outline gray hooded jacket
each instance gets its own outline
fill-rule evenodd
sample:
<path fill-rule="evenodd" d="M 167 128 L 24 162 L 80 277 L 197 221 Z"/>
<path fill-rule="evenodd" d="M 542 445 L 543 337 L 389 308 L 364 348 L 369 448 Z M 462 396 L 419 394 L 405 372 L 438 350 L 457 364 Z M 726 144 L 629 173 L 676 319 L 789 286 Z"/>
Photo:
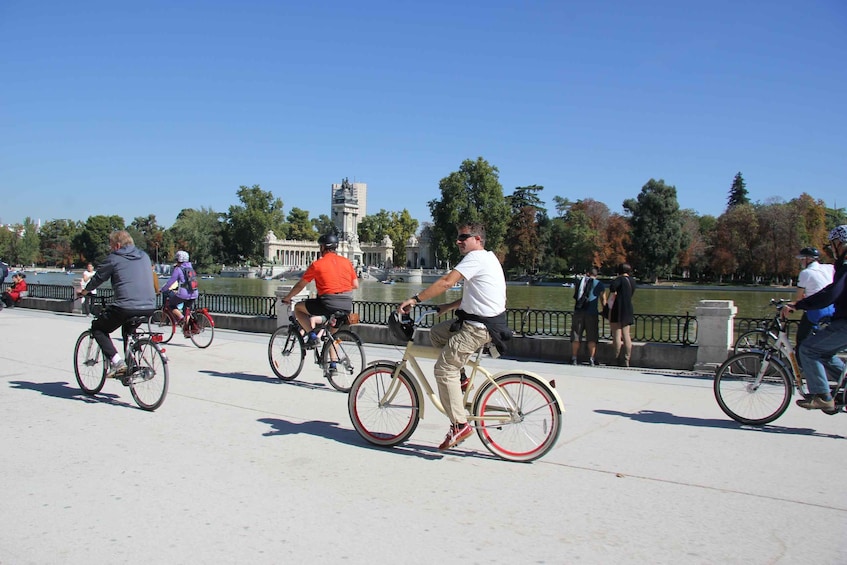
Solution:
<path fill-rule="evenodd" d="M 85 288 L 89 291 L 96 288 L 105 282 L 111 280 L 111 285 L 114 292 L 114 306 L 129 311 L 153 311 L 156 307 L 156 295 L 153 283 L 153 273 L 150 258 L 145 252 L 131 244 L 111 252 L 102 263 L 97 266 L 95 274 Z"/>

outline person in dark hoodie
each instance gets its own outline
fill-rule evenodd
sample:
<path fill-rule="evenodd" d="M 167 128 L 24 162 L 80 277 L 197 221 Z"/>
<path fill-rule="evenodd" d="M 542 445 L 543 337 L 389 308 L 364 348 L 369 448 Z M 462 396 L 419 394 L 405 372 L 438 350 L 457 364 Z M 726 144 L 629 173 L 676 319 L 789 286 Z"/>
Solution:
<path fill-rule="evenodd" d="M 136 247 L 130 234 L 125 231 L 117 231 L 110 234 L 109 241 L 111 252 L 102 263 L 97 266 L 95 275 L 90 279 L 86 287 L 79 292 L 83 297 L 105 282 L 110 280 L 114 295 L 113 303 L 107 306 L 92 323 L 91 328 L 94 337 L 105 355 L 110 361 L 110 368 L 107 377 L 120 377 L 126 375 L 126 362 L 117 350 L 109 334 L 119 327 L 123 326 L 125 321 L 135 316 L 150 316 L 156 310 L 156 295 L 151 274 L 152 265 L 148 255 Z M 122 328 L 125 333 L 128 328 Z"/>

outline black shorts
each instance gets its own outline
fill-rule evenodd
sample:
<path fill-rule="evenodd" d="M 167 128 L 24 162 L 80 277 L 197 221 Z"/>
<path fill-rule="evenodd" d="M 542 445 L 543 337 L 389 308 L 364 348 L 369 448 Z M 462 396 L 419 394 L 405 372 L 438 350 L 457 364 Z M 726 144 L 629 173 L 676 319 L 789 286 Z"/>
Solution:
<path fill-rule="evenodd" d="M 338 311 L 342 311 L 349 314 L 352 310 L 352 295 L 349 293 L 324 295 L 314 299 L 308 299 L 304 301 L 305 308 L 310 315 L 319 316 L 329 316 Z"/>

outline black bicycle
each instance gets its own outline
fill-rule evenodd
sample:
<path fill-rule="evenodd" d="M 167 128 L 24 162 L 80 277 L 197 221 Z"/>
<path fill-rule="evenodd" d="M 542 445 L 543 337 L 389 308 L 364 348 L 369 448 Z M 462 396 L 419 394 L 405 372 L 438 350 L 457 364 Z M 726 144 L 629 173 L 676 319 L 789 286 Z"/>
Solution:
<path fill-rule="evenodd" d="M 334 388 L 342 392 L 349 392 L 353 380 L 365 366 L 366 362 L 365 354 L 360 337 L 349 329 L 337 329 L 349 323 L 348 315 L 342 311 L 336 311 L 313 330 L 319 336 L 316 344 L 307 344 L 304 338 L 306 334 L 293 315 L 289 317 L 289 325 L 278 328 L 271 336 L 268 348 L 268 358 L 274 374 L 281 380 L 290 381 L 296 378 L 302 370 L 308 350 L 312 349 L 314 353 L 314 362 L 322 368 L 323 374 Z"/>
<path fill-rule="evenodd" d="M 168 359 L 160 345 L 162 334 L 138 330 L 149 321 L 147 316 L 135 316 L 124 322 L 122 329 L 124 340 L 124 351 L 127 367 L 125 374 L 116 378 L 128 387 L 137 405 L 144 410 L 152 411 L 161 406 L 167 393 L 169 380 Z M 74 354 L 74 370 L 77 381 L 82 391 L 92 397 L 103 389 L 110 363 L 94 338 L 92 331 L 88 329 L 81 334 L 76 343 Z"/>

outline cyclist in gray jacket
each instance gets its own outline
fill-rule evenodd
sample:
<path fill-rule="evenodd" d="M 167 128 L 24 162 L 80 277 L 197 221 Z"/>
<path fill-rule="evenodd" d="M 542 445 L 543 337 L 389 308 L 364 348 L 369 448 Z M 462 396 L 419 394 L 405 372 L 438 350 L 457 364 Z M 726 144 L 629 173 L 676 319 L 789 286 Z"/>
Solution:
<path fill-rule="evenodd" d="M 80 295 L 84 296 L 105 282 L 110 280 L 114 295 L 114 301 L 92 322 L 91 329 L 95 339 L 110 362 L 108 377 L 123 376 L 126 372 L 126 365 L 125 361 L 114 345 L 109 334 L 123 325 L 125 321 L 135 316 L 151 316 L 156 307 L 156 294 L 151 274 L 152 268 L 149 256 L 143 251 L 135 247 L 132 237 L 125 231 L 115 231 L 109 237 L 111 252 L 102 263 L 97 266 L 96 273 L 90 280 L 85 289 L 80 290 Z M 127 328 L 123 328 L 125 341 Z"/>

